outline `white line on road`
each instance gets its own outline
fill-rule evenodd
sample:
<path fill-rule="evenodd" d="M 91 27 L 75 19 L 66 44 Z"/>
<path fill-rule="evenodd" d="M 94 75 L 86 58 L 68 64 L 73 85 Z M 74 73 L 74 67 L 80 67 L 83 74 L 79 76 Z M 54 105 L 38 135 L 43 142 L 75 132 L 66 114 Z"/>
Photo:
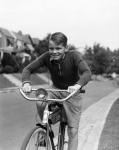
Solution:
<path fill-rule="evenodd" d="M 2 75 L 6 78 L 12 83 L 19 87 L 22 85 L 22 82 L 15 77 L 11 74 L 4 74 Z"/>
<path fill-rule="evenodd" d="M 4 77 L 16 86 L 18 87 L 13 87 L 1 89 L 0 92 L 1 93 L 7 93 L 5 92 L 9 93 L 7 92 L 13 92 L 19 88 L 20 86 L 21 88 L 22 82 L 14 76 L 14 74 L 3 74 Z M 51 85 L 50 79 L 47 78 L 46 75 L 42 74 L 38 76 L 40 77 L 38 78 L 42 78 L 42 80 L 46 81 L 44 82 L 49 81 Z M 48 84 L 43 84 L 41 85 L 34 85 L 33 87 L 37 88 L 40 87 L 38 88 L 43 87 L 48 87 Z"/>
<path fill-rule="evenodd" d="M 10 82 L 19 87 L 21 87 L 22 83 L 19 79 L 18 79 L 12 74 L 3 74 L 4 77 L 10 81 Z M 49 79 L 48 78 L 45 74 L 36 74 L 37 76 L 46 82 L 50 84 L 48 85 L 51 85 L 51 80 Z"/>

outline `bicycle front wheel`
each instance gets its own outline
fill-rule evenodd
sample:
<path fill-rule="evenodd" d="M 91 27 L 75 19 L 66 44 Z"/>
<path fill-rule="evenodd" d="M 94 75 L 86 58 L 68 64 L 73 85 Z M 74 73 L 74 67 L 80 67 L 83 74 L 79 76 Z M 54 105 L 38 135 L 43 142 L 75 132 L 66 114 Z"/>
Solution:
<path fill-rule="evenodd" d="M 34 128 L 30 131 L 26 137 L 23 142 L 20 150 L 53 150 L 53 149 L 50 137 L 47 138 L 47 135 L 46 130 L 45 130 L 40 127 L 36 127 Z M 47 143 L 49 144 L 46 144 Z"/>
<path fill-rule="evenodd" d="M 64 150 L 65 138 L 65 131 L 66 125 L 63 123 L 62 122 L 59 126 L 59 132 L 58 141 L 57 150 Z"/>

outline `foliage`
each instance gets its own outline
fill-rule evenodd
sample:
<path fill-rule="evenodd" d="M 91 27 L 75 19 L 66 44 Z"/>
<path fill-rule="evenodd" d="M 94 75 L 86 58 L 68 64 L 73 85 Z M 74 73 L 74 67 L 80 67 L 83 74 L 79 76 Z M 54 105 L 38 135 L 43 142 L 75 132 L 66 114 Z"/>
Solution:
<path fill-rule="evenodd" d="M 74 45 L 70 44 L 68 46 L 68 50 L 76 50 L 77 49 Z"/>
<path fill-rule="evenodd" d="M 36 51 L 39 56 L 45 52 L 48 51 L 48 43 L 50 35 L 49 33 L 43 40 L 39 40 L 39 43 L 35 50 L 36 50 Z"/>
<path fill-rule="evenodd" d="M 86 60 L 91 69 L 92 73 L 97 74 L 110 73 L 114 72 L 119 73 L 119 49 L 112 52 L 109 48 L 105 48 L 101 46 L 99 45 L 101 44 L 94 44 L 93 47 L 87 47 L 85 48 L 84 57 Z"/>

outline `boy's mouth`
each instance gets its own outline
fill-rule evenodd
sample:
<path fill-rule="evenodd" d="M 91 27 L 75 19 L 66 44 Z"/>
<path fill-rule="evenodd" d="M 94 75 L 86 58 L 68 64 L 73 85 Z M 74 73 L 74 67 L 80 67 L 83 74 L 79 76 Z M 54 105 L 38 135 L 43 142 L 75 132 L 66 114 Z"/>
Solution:
<path fill-rule="evenodd" d="M 51 53 L 50 57 L 53 59 L 58 59 L 62 56 L 58 54 L 52 55 Z"/>

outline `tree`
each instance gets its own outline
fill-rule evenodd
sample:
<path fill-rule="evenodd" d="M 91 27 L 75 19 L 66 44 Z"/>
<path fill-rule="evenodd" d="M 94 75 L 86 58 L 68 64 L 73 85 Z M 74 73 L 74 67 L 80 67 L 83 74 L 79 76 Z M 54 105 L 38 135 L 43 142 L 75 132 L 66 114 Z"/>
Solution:
<path fill-rule="evenodd" d="M 114 72 L 119 73 L 119 49 L 116 50 L 115 49 L 112 53 L 112 56 L 110 68 L 111 68 L 111 73 Z"/>
<path fill-rule="evenodd" d="M 47 36 L 42 40 L 40 40 L 38 46 L 36 48 L 36 52 L 37 52 L 39 56 L 47 51 L 48 51 L 48 42 L 51 34 L 47 34 Z"/>
<path fill-rule="evenodd" d="M 87 61 L 87 62 L 89 65 L 91 69 L 92 73 L 97 74 L 101 74 L 106 73 L 107 69 L 110 64 L 110 58 L 111 58 L 110 56 L 109 49 L 105 49 L 104 47 L 100 46 L 100 44 L 94 44 L 93 48 L 89 48 L 87 47 L 85 52 L 84 57 Z"/>

